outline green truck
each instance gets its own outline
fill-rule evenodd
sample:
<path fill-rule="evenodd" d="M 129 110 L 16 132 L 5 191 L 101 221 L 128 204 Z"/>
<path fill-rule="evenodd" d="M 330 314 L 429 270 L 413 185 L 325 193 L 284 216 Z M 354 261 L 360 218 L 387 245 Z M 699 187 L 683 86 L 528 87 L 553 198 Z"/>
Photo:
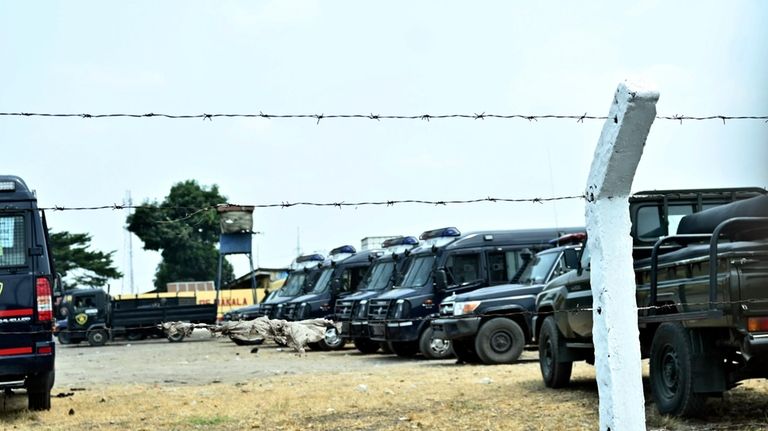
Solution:
<path fill-rule="evenodd" d="M 768 377 L 768 197 L 758 190 L 747 191 L 724 190 L 693 193 L 688 197 L 667 195 L 659 202 L 663 218 L 670 213 L 662 209 L 686 201 L 691 204 L 691 214 L 680 217 L 673 235 L 658 231 L 662 235 L 648 248 L 648 237 L 635 243 L 635 267 L 641 354 L 650 361 L 650 383 L 652 396 L 660 413 L 683 416 L 695 416 L 702 413 L 707 397 L 720 395 L 744 379 Z M 550 282 L 537 297 L 534 324 L 539 348 L 541 372 L 545 385 L 555 388 L 565 386 L 569 383 L 573 361 L 595 362 L 592 338 L 592 295 L 590 284 L 589 250 L 584 248 L 578 268 Z M 638 233 L 637 219 L 633 219 L 633 235 Z"/>

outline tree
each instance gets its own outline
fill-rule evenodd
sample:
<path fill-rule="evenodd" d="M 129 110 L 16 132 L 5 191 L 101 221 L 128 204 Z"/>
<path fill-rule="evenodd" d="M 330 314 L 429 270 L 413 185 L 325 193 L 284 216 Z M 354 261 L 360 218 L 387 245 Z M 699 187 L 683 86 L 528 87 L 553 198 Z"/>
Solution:
<path fill-rule="evenodd" d="M 216 247 L 220 235 L 219 215 L 213 206 L 226 203 L 226 197 L 220 194 L 217 185 L 209 187 L 201 186 L 194 180 L 188 180 L 173 185 L 168 196 L 161 202 L 146 202 L 127 218 L 128 230 L 138 236 L 144 243 L 144 249 L 161 252 L 162 261 L 156 269 L 154 285 L 158 289 L 164 289 L 168 282 L 216 280 L 218 257 L 218 251 Z M 225 261 L 223 267 L 222 281 L 229 281 L 234 277 L 231 265 Z"/>
<path fill-rule="evenodd" d="M 56 267 L 56 271 L 61 274 L 66 288 L 75 285 L 82 285 L 92 287 L 104 286 L 108 280 L 122 277 L 122 275 L 115 267 L 112 260 L 115 250 L 108 253 L 90 250 L 92 237 L 85 233 L 71 233 L 67 231 L 57 232 L 49 232 L 50 244 Z"/>

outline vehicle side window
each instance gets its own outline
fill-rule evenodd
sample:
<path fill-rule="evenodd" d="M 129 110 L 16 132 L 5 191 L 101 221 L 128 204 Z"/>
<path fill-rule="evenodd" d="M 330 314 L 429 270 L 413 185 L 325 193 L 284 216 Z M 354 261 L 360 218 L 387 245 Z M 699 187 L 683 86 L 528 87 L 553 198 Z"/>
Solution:
<path fill-rule="evenodd" d="M 668 229 L 665 229 L 663 222 L 663 205 L 646 205 L 639 208 L 637 212 L 637 218 L 635 221 L 637 237 L 646 240 L 652 240 L 663 236 L 675 234 L 681 219 L 686 215 L 694 213 L 694 208 L 692 204 L 668 205 Z"/>
<path fill-rule="evenodd" d="M 451 285 L 457 285 L 481 279 L 481 257 L 479 253 L 474 253 L 470 254 L 465 254 L 451 255 L 446 264 L 446 270 L 448 277 L 448 283 Z"/>
<path fill-rule="evenodd" d="M 87 308 L 91 308 L 95 307 L 95 296 L 80 296 L 75 299 L 74 303 L 74 307 L 77 309 Z"/>
<path fill-rule="evenodd" d="M 25 220 L 23 215 L 5 215 L 0 217 L 0 267 L 23 266 L 26 262 Z"/>
<path fill-rule="evenodd" d="M 518 271 L 522 265 L 522 259 L 517 251 L 494 251 L 488 253 L 489 275 L 489 280 L 491 284 L 502 283 L 508 283 Z"/>

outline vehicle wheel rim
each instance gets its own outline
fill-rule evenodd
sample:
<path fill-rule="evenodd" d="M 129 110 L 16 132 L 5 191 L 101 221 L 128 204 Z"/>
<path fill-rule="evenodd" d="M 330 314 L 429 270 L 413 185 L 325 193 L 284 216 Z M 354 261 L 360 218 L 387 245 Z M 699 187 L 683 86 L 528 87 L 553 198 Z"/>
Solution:
<path fill-rule="evenodd" d="M 326 331 L 325 336 L 325 342 L 328 346 L 333 347 L 340 345 L 342 340 L 338 333 L 335 329 L 330 329 Z"/>
<path fill-rule="evenodd" d="M 102 342 L 103 338 L 102 334 L 98 332 L 96 333 L 94 333 L 93 338 L 94 342 L 98 343 Z"/>
<path fill-rule="evenodd" d="M 512 344 L 512 338 L 509 333 L 503 331 L 499 331 L 492 334 L 490 342 L 492 348 L 495 352 L 500 353 L 505 353 L 510 350 Z"/>
<path fill-rule="evenodd" d="M 677 393 L 679 382 L 679 363 L 676 351 L 670 346 L 665 346 L 660 362 L 660 379 L 662 384 L 661 387 L 662 391 L 666 397 L 670 397 Z"/>
<path fill-rule="evenodd" d="M 448 351 L 450 349 L 451 345 L 450 341 L 442 339 L 433 338 L 430 343 L 430 347 L 432 351 L 435 355 L 440 356 L 445 355 Z"/>

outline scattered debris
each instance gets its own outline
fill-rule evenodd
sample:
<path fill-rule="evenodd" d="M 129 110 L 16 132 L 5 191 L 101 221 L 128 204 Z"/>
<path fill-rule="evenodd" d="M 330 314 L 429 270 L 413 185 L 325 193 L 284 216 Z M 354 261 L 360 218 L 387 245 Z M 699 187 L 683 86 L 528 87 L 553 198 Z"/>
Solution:
<path fill-rule="evenodd" d="M 258 352 L 259 350 L 259 348 L 257 347 L 253 347 L 250 351 L 250 353 L 254 354 Z"/>
<path fill-rule="evenodd" d="M 478 382 L 481 384 L 490 384 L 494 381 L 489 377 L 485 377 Z"/>
<path fill-rule="evenodd" d="M 68 392 L 64 393 L 60 393 L 56 394 L 56 398 L 65 398 L 70 397 L 74 395 L 74 392 Z"/>
<path fill-rule="evenodd" d="M 368 386 L 364 384 L 361 384 L 357 386 L 356 390 L 359 392 L 364 393 L 368 392 Z"/>
<path fill-rule="evenodd" d="M 68 415 L 73 416 L 75 414 L 75 410 L 72 408 L 70 408 L 68 414 Z"/>
<path fill-rule="evenodd" d="M 255 319 L 246 321 L 229 321 L 214 325 L 204 324 L 196 324 L 185 322 L 164 322 L 161 327 L 169 337 L 180 335 L 189 336 L 195 328 L 207 329 L 213 334 L 221 336 L 227 336 L 234 340 L 239 340 L 238 344 L 243 343 L 260 344 L 266 339 L 272 340 L 278 344 L 286 345 L 299 353 L 304 353 L 309 343 L 315 343 L 324 339 L 326 331 L 330 328 L 334 328 L 341 333 L 341 324 L 325 319 L 314 319 L 292 322 L 264 317 L 260 317 Z"/>
<path fill-rule="evenodd" d="M 86 391 L 86 388 L 76 387 L 74 388 L 70 388 L 69 390 L 74 392 L 75 391 Z"/>

